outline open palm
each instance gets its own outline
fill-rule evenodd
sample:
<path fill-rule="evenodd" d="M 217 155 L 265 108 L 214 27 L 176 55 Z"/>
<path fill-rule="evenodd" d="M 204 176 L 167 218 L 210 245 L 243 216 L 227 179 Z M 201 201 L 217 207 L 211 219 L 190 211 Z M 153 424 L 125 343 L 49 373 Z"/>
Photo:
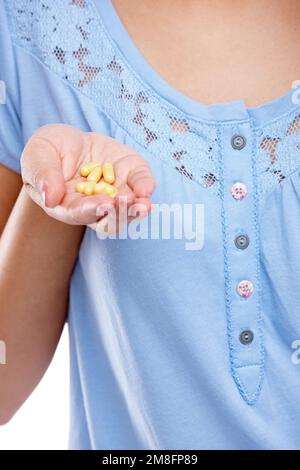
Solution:
<path fill-rule="evenodd" d="M 74 127 L 63 124 L 52 124 L 40 128 L 31 138 L 26 145 L 21 158 L 22 175 L 25 186 L 31 198 L 45 210 L 48 215 L 68 224 L 93 226 L 107 213 L 113 209 L 117 210 L 121 201 L 131 207 L 131 212 L 141 216 L 147 215 L 151 209 L 150 197 L 154 189 L 155 182 L 147 162 L 133 150 L 111 138 L 94 132 L 84 132 Z M 110 161 L 114 166 L 116 181 L 114 185 L 118 188 L 118 194 L 115 199 L 105 195 L 84 196 L 75 191 L 76 184 L 83 179 L 79 175 L 80 168 L 85 162 L 98 161 L 102 164 Z"/>

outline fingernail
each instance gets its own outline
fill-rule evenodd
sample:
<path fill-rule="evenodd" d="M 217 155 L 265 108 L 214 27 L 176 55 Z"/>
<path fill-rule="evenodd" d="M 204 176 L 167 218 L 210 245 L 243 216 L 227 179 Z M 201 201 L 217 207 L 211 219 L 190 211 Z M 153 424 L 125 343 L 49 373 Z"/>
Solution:
<path fill-rule="evenodd" d="M 44 190 L 41 195 L 42 199 L 44 205 L 46 205 L 46 193 Z"/>
<path fill-rule="evenodd" d="M 40 192 L 41 198 L 43 202 L 43 203 L 46 207 L 47 191 L 47 184 L 45 183 L 44 182 L 41 186 Z"/>

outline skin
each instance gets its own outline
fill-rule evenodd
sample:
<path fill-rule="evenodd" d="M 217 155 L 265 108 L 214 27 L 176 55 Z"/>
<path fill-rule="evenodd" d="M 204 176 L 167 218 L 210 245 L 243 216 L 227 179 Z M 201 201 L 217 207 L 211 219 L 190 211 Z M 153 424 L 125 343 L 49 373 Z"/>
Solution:
<path fill-rule="evenodd" d="M 142 0 L 113 0 L 113 4 L 135 43 L 153 68 L 171 85 L 188 96 L 206 104 L 229 101 L 242 98 L 248 106 L 252 107 L 277 98 L 289 90 L 293 81 L 300 78 L 300 64 L 299 60 L 300 48 L 299 34 L 300 16 L 300 0 Z"/>
<path fill-rule="evenodd" d="M 111 207 L 118 210 L 119 199 L 113 200 L 103 196 L 84 197 L 74 192 L 79 165 L 93 159 L 113 162 L 116 168 L 119 194 L 126 198 L 128 206 L 142 208 L 143 216 L 150 211 L 154 180 L 144 160 L 127 147 L 94 133 L 85 133 L 65 125 L 42 127 L 29 141 L 22 156 L 22 173 L 26 190 L 22 190 L 14 207 L 21 185 L 20 177 L 0 165 L 0 200 L 1 204 L 0 227 L 3 232 L 0 242 L 0 338 L 7 342 L 8 364 L 0 367 L 0 423 L 6 423 L 30 394 L 46 370 L 56 348 L 64 324 L 67 309 L 70 278 L 86 223 L 94 227 Z M 224 102 L 243 98 L 248 106 L 255 106 L 280 96 L 290 88 L 292 81 L 300 77 L 300 43 L 298 39 L 300 20 L 300 2 L 295 0 L 163 0 L 114 0 L 115 7 L 134 41 L 155 70 L 173 86 L 187 95 L 204 103 Z"/>
<path fill-rule="evenodd" d="M 129 207 L 140 206 L 146 215 L 151 208 L 150 195 L 154 188 L 154 180 L 146 162 L 129 148 L 99 134 L 82 132 L 78 129 L 65 125 L 50 125 L 39 129 L 27 143 L 22 156 L 22 176 L 25 184 L 14 206 L 22 181 L 16 174 L 0 166 L 0 198 L 5 204 L 5 210 L 1 211 L 3 224 L 13 205 L 13 209 L 0 239 L 0 338 L 7 344 L 7 364 L 0 367 L 0 424 L 7 423 L 37 385 L 52 359 L 64 325 L 67 310 L 70 279 L 86 224 L 98 224 L 99 212 L 104 216 L 110 206 L 117 209 L 120 197 L 126 198 Z M 85 197 L 75 191 L 80 166 L 91 159 L 110 162 L 114 164 L 119 197 L 114 200 L 105 195 Z"/>
<path fill-rule="evenodd" d="M 5 341 L 7 349 L 7 365 L 0 365 L 0 424 L 6 424 L 16 411 L 31 393 L 43 375 L 53 356 L 64 325 L 68 302 L 69 281 L 84 229 L 80 226 L 68 225 L 51 218 L 22 190 L 2 235 L 0 243 L 0 298 L 1 302 L 0 317 L 0 338 Z M 11 172 L 10 176 L 6 174 L 6 181 L 15 182 L 15 175 Z M 0 184 L 2 181 L 2 168 L 0 174 Z M 14 195 L 9 203 L 13 203 Z"/>
<path fill-rule="evenodd" d="M 0 165 L 0 180 L 1 184 L 0 199 L 0 236 L 3 231 L 7 220 L 13 208 L 15 202 L 22 187 L 22 181 L 19 175 L 11 171 L 2 165 Z"/>

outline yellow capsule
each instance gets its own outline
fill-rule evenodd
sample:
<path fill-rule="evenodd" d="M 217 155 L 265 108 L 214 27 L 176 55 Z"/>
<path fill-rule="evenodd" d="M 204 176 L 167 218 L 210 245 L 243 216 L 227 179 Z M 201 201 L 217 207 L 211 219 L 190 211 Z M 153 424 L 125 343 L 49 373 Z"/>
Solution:
<path fill-rule="evenodd" d="M 106 188 L 106 194 L 113 198 L 117 195 L 118 191 L 114 186 L 108 185 Z"/>
<path fill-rule="evenodd" d="M 100 162 L 91 162 L 83 165 L 80 169 L 80 175 L 84 177 L 87 177 L 96 167 L 101 166 Z"/>
<path fill-rule="evenodd" d="M 103 165 L 103 177 L 105 182 L 111 184 L 113 184 L 115 181 L 115 175 L 113 165 L 110 163 L 108 162 Z"/>
<path fill-rule="evenodd" d="M 86 182 L 82 181 L 80 182 L 78 182 L 76 186 L 76 192 L 83 193 L 84 193 L 84 189 L 86 184 Z"/>
<path fill-rule="evenodd" d="M 118 191 L 116 188 L 107 183 L 103 181 L 102 181 L 99 183 L 95 184 L 94 189 L 94 194 L 97 194 L 108 195 L 112 197 L 115 197 Z"/>
<path fill-rule="evenodd" d="M 90 182 L 98 183 L 100 181 L 102 174 L 102 170 L 101 166 L 97 166 L 91 171 L 87 177 L 87 181 Z"/>
<path fill-rule="evenodd" d="M 88 196 L 93 194 L 94 192 L 94 188 L 96 183 L 92 182 L 86 182 L 85 185 L 84 190 L 84 194 Z"/>
<path fill-rule="evenodd" d="M 108 184 L 103 181 L 99 182 L 100 183 L 95 184 L 94 189 L 94 194 L 106 194 Z"/>

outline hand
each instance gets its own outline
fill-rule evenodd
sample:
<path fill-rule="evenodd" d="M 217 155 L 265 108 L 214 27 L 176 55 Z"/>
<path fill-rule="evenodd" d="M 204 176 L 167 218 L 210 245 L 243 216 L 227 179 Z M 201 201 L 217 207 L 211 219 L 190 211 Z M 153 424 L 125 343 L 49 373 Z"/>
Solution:
<path fill-rule="evenodd" d="M 115 209 L 117 212 L 120 201 L 126 201 L 131 213 L 139 217 L 148 215 L 151 209 L 150 197 L 155 188 L 155 182 L 150 169 L 146 161 L 130 148 L 109 137 L 93 132 L 84 132 L 74 127 L 63 124 L 52 124 L 41 127 L 30 139 L 25 147 L 21 158 L 22 176 L 26 188 L 31 198 L 44 209 L 48 215 L 65 223 L 76 225 L 90 225 L 94 227 L 103 216 Z M 85 163 L 91 161 L 110 162 L 114 165 L 116 180 L 115 185 L 118 189 L 118 195 L 114 198 L 104 195 L 85 196 L 75 191 L 76 183 L 82 179 L 79 174 L 79 168 Z"/>

